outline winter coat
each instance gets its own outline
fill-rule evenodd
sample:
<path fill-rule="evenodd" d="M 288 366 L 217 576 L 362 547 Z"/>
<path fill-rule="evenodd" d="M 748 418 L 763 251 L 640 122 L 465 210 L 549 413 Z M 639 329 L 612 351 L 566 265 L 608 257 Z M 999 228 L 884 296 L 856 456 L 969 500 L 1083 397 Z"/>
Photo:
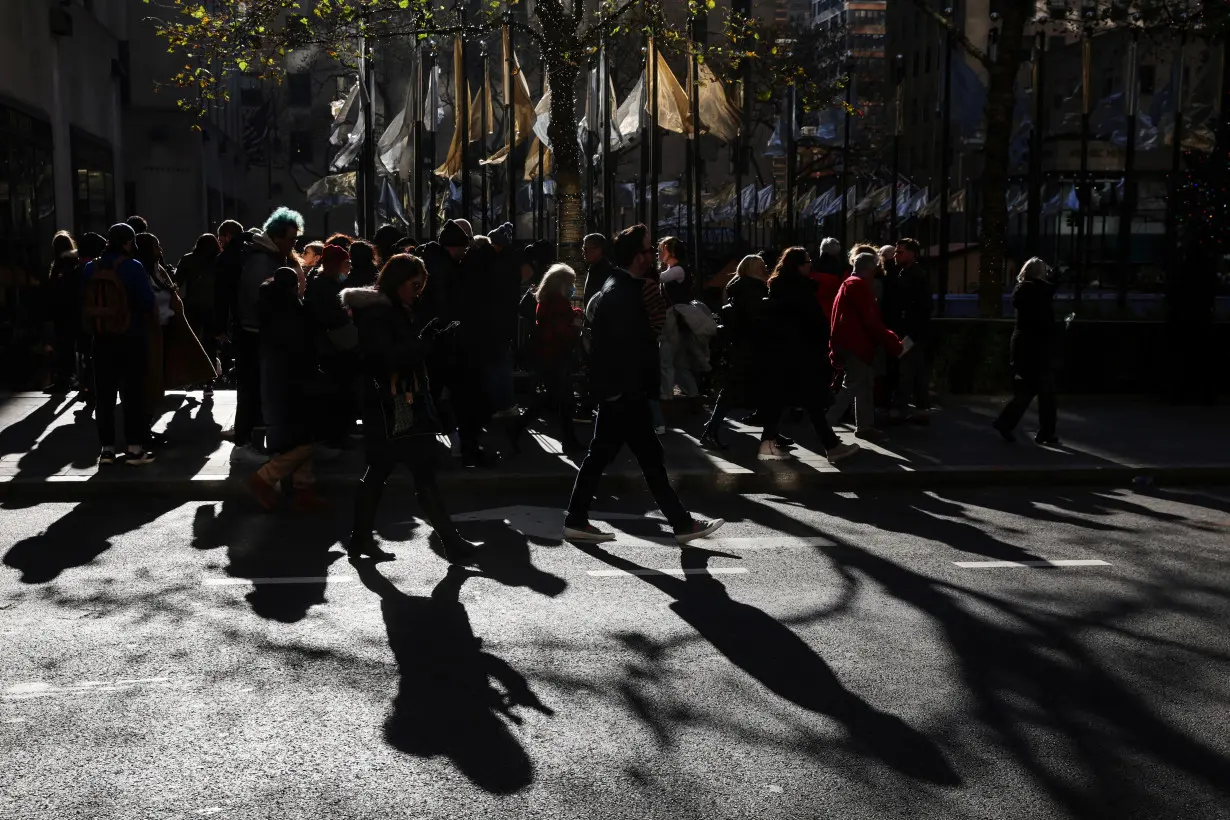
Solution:
<path fill-rule="evenodd" d="M 817 297 L 817 282 L 801 275 L 779 276 L 768 284 L 768 293 L 759 316 L 756 357 L 760 378 L 760 396 L 770 406 L 824 407 L 830 402 L 828 390 L 832 377 L 827 354 L 829 329 Z"/>
<path fill-rule="evenodd" d="M 457 317 L 453 315 L 454 302 L 462 296 L 458 281 L 459 265 L 444 247 L 435 242 L 429 242 L 419 248 L 420 254 L 428 273 L 428 281 L 419 301 L 419 312 L 424 322 L 436 317 L 448 322 Z"/>
<path fill-rule="evenodd" d="M 850 276 L 842 284 L 834 304 L 831 322 L 831 337 L 832 359 L 834 364 L 841 365 L 839 354 L 844 351 L 851 354 L 870 365 L 874 360 L 877 349 L 882 345 L 891 356 L 901 355 L 902 347 L 900 339 L 884 325 L 873 291 L 871 283 L 857 276 Z"/>
<path fill-rule="evenodd" d="M 614 268 L 611 263 L 605 256 L 589 267 L 584 284 L 584 297 L 587 301 L 600 291 Z"/>
<path fill-rule="evenodd" d="M 765 330 L 762 320 L 768 289 L 766 283 L 755 278 L 737 276 L 728 283 L 726 291 L 728 302 L 720 311 L 728 346 L 725 389 L 736 406 L 756 406 L 761 382 L 760 363 L 760 335 Z"/>
<path fill-rule="evenodd" d="M 244 246 L 242 268 L 237 286 L 236 309 L 237 326 L 242 330 L 255 331 L 260 329 L 260 318 L 258 304 L 261 285 L 281 267 L 299 268 L 294 260 L 280 251 L 269 237 L 260 231 L 253 231 L 251 241 Z"/>
<path fill-rule="evenodd" d="M 284 452 L 313 441 L 317 428 L 320 388 L 310 327 L 306 311 L 297 294 L 288 298 L 278 295 L 271 283 L 260 287 L 257 307 L 260 325 L 260 372 L 262 411 L 268 429 L 267 442 L 270 449 L 276 452 Z"/>
<path fill-rule="evenodd" d="M 80 333 L 82 325 L 81 272 L 82 268 L 76 251 L 69 251 L 55 260 L 52 265 L 47 285 L 50 297 L 48 319 L 54 324 L 56 336 L 60 338 L 74 338 Z"/>
<path fill-rule="evenodd" d="M 385 414 L 395 378 L 402 389 L 418 387 L 418 400 L 428 405 L 416 411 L 416 433 L 433 434 L 439 431 L 438 420 L 431 402 L 427 361 L 433 345 L 418 338 L 422 325 L 408 308 L 393 303 L 388 297 L 371 288 L 344 289 L 340 296 L 342 304 L 350 311 L 359 333 L 360 372 L 363 385 L 363 426 L 364 444 L 369 460 L 380 459 L 404 460 L 421 451 L 410 442 L 418 436 L 408 436 L 392 439 L 387 436 Z"/>
<path fill-rule="evenodd" d="M 1011 364 L 1014 374 L 1027 378 L 1037 378 L 1045 375 L 1052 369 L 1055 351 L 1055 322 L 1053 312 L 1053 299 L 1057 286 L 1054 281 L 1031 279 L 1015 285 L 1012 296 L 1012 303 L 1016 314 L 1015 324 L 1010 343 Z"/>
<path fill-rule="evenodd" d="M 651 325 L 645 301 L 644 281 L 634 278 L 624 270 L 616 268 L 590 307 L 592 330 L 589 370 L 591 394 L 603 401 L 618 397 L 659 398 L 659 361 L 657 336 Z"/>
<path fill-rule="evenodd" d="M 215 262 L 214 311 L 215 330 L 218 334 L 232 333 L 238 330 L 237 317 L 238 289 L 243 267 L 244 253 L 244 238 L 235 237 L 217 258 Z"/>
<path fill-rule="evenodd" d="M 175 269 L 174 280 L 180 291 L 186 312 L 194 324 L 204 333 L 217 333 L 215 317 L 215 294 L 217 287 L 218 255 L 203 255 L 192 252 L 182 257 Z"/>
<path fill-rule="evenodd" d="M 518 303 L 521 297 L 519 260 L 512 250 L 499 251 L 490 246 L 475 246 L 470 249 L 461 261 L 458 274 L 460 287 L 452 316 L 462 322 L 459 331 L 459 343 L 469 361 L 488 361 L 509 351 L 516 337 L 518 317 Z"/>
<path fill-rule="evenodd" d="M 548 294 L 537 306 L 534 338 L 537 361 L 540 367 L 547 368 L 556 367 L 568 361 L 580 340 L 580 331 L 576 321 L 584 316 L 579 309 L 573 307 L 567 298 L 560 294 Z"/>
<path fill-rule="evenodd" d="M 898 272 L 895 283 L 893 300 L 895 310 L 899 315 L 895 320 L 897 333 L 902 337 L 909 336 L 914 342 L 923 343 L 927 341 L 934 307 L 929 278 L 921 266 L 916 263 L 903 268 Z"/>
<path fill-rule="evenodd" d="M 316 274 L 308 279 L 304 299 L 304 305 L 310 325 L 316 352 L 321 357 L 330 357 L 349 352 L 354 348 L 348 349 L 338 346 L 337 342 L 343 339 L 347 332 L 342 330 L 353 322 L 339 298 L 344 286 L 337 278 Z"/>
<path fill-rule="evenodd" d="M 819 304 L 825 317 L 831 317 L 833 305 L 842 283 L 850 274 L 850 268 L 841 258 L 829 255 L 821 255 L 816 261 L 809 276 L 817 285 L 817 296 Z"/>

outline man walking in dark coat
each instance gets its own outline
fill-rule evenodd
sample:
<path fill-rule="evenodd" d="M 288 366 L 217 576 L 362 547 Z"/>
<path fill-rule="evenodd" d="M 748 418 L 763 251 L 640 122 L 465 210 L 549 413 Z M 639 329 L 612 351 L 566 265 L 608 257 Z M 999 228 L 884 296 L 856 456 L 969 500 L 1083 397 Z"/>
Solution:
<path fill-rule="evenodd" d="M 620 233 L 615 242 L 615 267 L 600 293 L 592 296 L 592 343 L 589 369 L 592 393 L 600 402 L 590 449 L 580 468 L 567 511 L 564 529 L 565 539 L 590 542 L 612 541 L 614 536 L 596 529 L 589 521 L 589 510 L 602 473 L 626 442 L 635 455 L 653 497 L 673 529 L 680 545 L 710 535 L 726 523 L 720 519 L 712 521 L 695 520 L 682 504 L 670 484 L 664 464 L 664 450 L 655 433 L 650 401 L 657 398 L 659 375 L 657 340 L 645 306 L 643 280 L 657 263 L 648 227 L 638 224 Z"/>
<path fill-rule="evenodd" d="M 897 273 L 892 290 L 892 323 L 888 325 L 903 339 L 908 336 L 913 343 L 910 351 L 899 359 L 897 388 L 894 399 L 893 412 L 895 416 L 907 416 L 911 421 L 925 422 L 925 416 L 908 417 L 908 401 L 912 398 L 917 411 L 930 408 L 929 387 L 928 346 L 933 308 L 933 299 L 928 275 L 916 261 L 919 245 L 915 239 L 903 238 L 897 242 L 895 256 Z"/>

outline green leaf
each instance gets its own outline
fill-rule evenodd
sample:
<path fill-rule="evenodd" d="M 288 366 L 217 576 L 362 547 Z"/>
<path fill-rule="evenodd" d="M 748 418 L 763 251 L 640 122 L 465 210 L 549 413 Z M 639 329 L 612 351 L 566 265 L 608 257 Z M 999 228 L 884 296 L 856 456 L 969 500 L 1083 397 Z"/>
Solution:
<path fill-rule="evenodd" d="M 398 4 L 400 8 L 404 10 L 409 8 L 410 0 L 399 0 Z"/>
<path fill-rule="evenodd" d="M 248 61 L 241 59 L 237 61 L 237 65 L 240 71 L 244 71 L 246 72 L 249 66 Z"/>

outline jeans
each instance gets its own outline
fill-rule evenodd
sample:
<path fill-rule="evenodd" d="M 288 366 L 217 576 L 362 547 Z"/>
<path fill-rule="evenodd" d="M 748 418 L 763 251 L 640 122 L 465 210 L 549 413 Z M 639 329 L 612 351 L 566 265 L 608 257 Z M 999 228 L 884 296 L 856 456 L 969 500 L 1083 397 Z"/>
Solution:
<path fill-rule="evenodd" d="M 146 371 L 147 352 L 144 342 L 128 338 L 118 339 L 95 338 L 93 342 L 95 417 L 100 443 L 103 448 L 114 449 L 116 433 L 116 407 L 117 395 L 123 406 L 124 441 L 129 448 L 144 448 L 148 440 L 151 419 L 146 409 L 144 390 Z"/>
<path fill-rule="evenodd" d="M 260 342 L 259 333 L 240 329 L 237 334 L 235 354 L 236 358 L 236 411 L 234 441 L 236 446 L 253 444 L 253 433 L 256 428 L 263 426 L 261 393 Z"/>
<path fill-rule="evenodd" d="M 1031 374 L 1027 376 L 1017 374 L 1013 379 L 1014 396 L 1003 409 L 995 424 L 997 429 L 1012 431 L 1019 423 L 1035 396 L 1037 397 L 1040 426 L 1038 435 L 1042 438 L 1053 438 L 1056 432 L 1057 416 L 1056 396 L 1053 378 L 1048 374 Z"/>
<path fill-rule="evenodd" d="M 680 532 L 692 525 L 692 517 L 682 504 L 670 484 L 664 464 L 664 450 L 655 433 L 649 399 L 624 397 L 613 401 L 604 401 L 600 403 L 589 450 L 580 468 L 568 507 L 567 521 L 572 524 L 581 524 L 588 521 L 588 513 L 603 472 L 626 443 L 637 460 L 653 498 L 673 528 Z"/>
<path fill-rule="evenodd" d="M 410 469 L 414 482 L 414 492 L 424 515 L 445 546 L 460 543 L 460 537 L 447 511 L 436 479 L 435 450 L 435 436 L 421 435 L 400 443 L 398 449 L 401 457 L 385 456 L 372 457 L 369 453 L 367 468 L 359 486 L 355 501 L 353 532 L 355 536 L 370 536 L 374 528 L 376 513 L 388 478 L 399 463 L 403 463 Z"/>
<path fill-rule="evenodd" d="M 908 400 L 912 398 L 916 409 L 924 409 L 930 405 L 929 394 L 929 373 L 926 345 L 916 342 L 909 352 L 898 358 L 896 386 L 892 401 L 893 410 L 906 411 Z"/>
<path fill-rule="evenodd" d="M 663 338 L 659 341 L 660 373 L 660 388 L 662 399 L 668 401 L 674 398 L 674 386 L 679 386 L 682 397 L 693 398 L 699 396 L 699 389 L 695 375 L 688 365 L 688 360 L 686 351 Z M 668 314 L 667 321 L 677 321 L 677 314 L 673 312 Z M 686 339 L 680 338 L 681 345 L 686 343 Z"/>
<path fill-rule="evenodd" d="M 527 410 L 526 419 L 539 416 L 549 410 L 553 412 L 560 425 L 562 442 L 575 442 L 575 433 L 573 429 L 573 414 L 574 404 L 572 387 L 570 362 L 566 359 L 559 362 L 545 365 L 539 364 L 538 376 L 545 390 L 541 397 L 536 398 Z"/>
<path fill-rule="evenodd" d="M 723 389 L 718 395 L 709 420 L 706 425 L 704 430 L 706 434 L 714 434 L 718 433 L 727 417 L 733 405 L 730 390 Z"/>
<path fill-rule="evenodd" d="M 839 422 L 850 407 L 854 407 L 856 431 L 861 432 L 874 428 L 874 372 L 871 365 L 863 361 L 857 356 L 846 351 L 841 351 L 844 368 L 844 378 L 842 387 L 827 414 L 827 422 L 831 425 Z"/>

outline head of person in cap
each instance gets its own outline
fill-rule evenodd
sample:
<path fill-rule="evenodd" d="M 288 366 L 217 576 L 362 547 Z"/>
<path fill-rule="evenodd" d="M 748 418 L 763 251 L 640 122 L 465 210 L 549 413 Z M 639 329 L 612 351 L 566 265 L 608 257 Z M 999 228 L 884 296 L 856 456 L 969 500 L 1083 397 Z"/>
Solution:
<path fill-rule="evenodd" d="M 445 222 L 440 232 L 438 242 L 450 255 L 455 260 L 460 259 L 469 247 L 472 238 L 459 223 L 462 220 L 450 220 Z"/>
<path fill-rule="evenodd" d="M 506 222 L 493 230 L 487 235 L 495 249 L 502 252 L 508 250 L 513 246 L 514 236 L 514 227 L 511 222 Z"/>
<path fill-rule="evenodd" d="M 326 245 L 321 255 L 321 275 L 343 283 L 351 270 L 351 259 L 346 249 L 336 245 Z"/>

